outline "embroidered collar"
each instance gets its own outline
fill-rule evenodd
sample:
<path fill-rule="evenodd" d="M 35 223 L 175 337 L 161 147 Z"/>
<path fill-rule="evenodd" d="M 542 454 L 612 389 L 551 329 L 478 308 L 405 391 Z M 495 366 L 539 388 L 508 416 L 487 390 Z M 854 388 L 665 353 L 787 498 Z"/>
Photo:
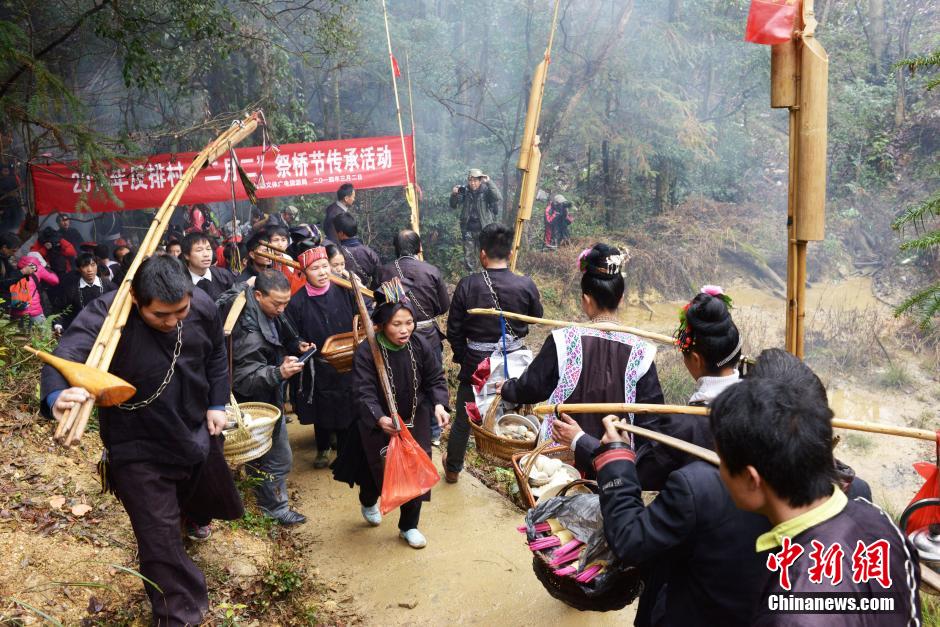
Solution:
<path fill-rule="evenodd" d="M 399 346 L 394 343 L 385 336 L 381 331 L 380 333 L 376 334 L 376 338 L 379 344 L 389 351 L 396 352 L 404 349 L 406 345 Z"/>
<path fill-rule="evenodd" d="M 822 504 L 791 519 L 779 524 L 769 531 L 759 536 L 756 542 L 756 551 L 761 552 L 781 546 L 783 537 L 793 538 L 801 533 L 834 517 L 843 511 L 848 501 L 846 495 L 837 486 L 833 486 L 833 495 Z"/>
<path fill-rule="evenodd" d="M 721 377 L 707 376 L 700 377 L 696 382 L 696 387 L 692 395 L 689 400 L 689 403 L 704 403 L 708 404 L 712 401 L 722 392 L 728 387 L 740 381 L 740 374 L 736 369 L 733 374 Z"/>

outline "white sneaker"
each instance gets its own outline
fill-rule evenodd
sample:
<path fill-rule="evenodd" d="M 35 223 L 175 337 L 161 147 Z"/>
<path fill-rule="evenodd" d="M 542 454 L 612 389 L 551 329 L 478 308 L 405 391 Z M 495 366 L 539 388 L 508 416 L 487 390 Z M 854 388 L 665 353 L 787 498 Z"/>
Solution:
<path fill-rule="evenodd" d="M 423 534 L 416 528 L 405 531 L 400 531 L 400 538 L 404 539 L 412 548 L 419 549 L 424 548 L 427 544 L 427 540 Z"/>
<path fill-rule="evenodd" d="M 377 503 L 370 507 L 361 506 L 361 512 L 363 517 L 370 526 L 379 526 L 382 520 L 382 517 L 379 508 L 378 503 Z"/>

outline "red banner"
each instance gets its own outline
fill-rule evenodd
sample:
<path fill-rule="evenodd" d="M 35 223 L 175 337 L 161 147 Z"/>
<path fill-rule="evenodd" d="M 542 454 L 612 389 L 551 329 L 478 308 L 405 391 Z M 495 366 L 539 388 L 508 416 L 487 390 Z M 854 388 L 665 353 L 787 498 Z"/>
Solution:
<path fill-rule="evenodd" d="M 270 147 L 263 153 L 262 147 L 235 148 L 235 153 L 240 165 L 257 188 L 259 198 L 325 193 L 334 194 L 342 183 L 351 183 L 358 189 L 405 186 L 407 181 L 400 136 L 392 136 L 281 145 L 277 149 Z M 143 161 L 121 164 L 109 172 L 111 188 L 120 203 L 116 202 L 92 180 L 79 174 L 76 163 L 31 166 L 36 211 L 40 216 L 61 211 L 74 211 L 83 197 L 92 212 L 146 209 L 160 206 L 198 153 L 187 153 L 155 155 Z M 227 153 L 198 173 L 179 204 L 184 205 L 232 200 L 232 169 L 231 156 Z M 405 136 L 408 167 L 414 172 L 414 153 L 412 136 Z M 242 201 L 247 197 L 241 181 L 235 180 L 235 197 Z"/>

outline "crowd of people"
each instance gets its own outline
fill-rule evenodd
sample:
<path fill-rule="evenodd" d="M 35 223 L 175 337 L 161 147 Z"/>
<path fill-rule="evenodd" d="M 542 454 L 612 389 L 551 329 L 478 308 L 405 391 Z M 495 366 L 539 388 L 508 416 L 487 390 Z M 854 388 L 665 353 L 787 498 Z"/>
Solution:
<path fill-rule="evenodd" d="M 262 221 L 232 247 L 196 227 L 181 237 L 177 260 L 170 245 L 141 263 L 131 283 L 134 305 L 110 370 L 138 388 L 129 402 L 98 410 L 108 483 L 128 512 L 138 543 L 140 568 L 158 625 L 199 624 L 209 607 L 205 579 L 188 556 L 182 538 L 208 539 L 211 519 L 240 517 L 243 507 L 223 458 L 221 437 L 229 399 L 269 403 L 282 411 L 269 452 L 249 464 L 258 508 L 283 525 L 301 525 L 307 518 L 288 498 L 287 481 L 294 458 L 286 427 L 288 398 L 303 429 L 312 424 L 317 451 L 295 451 L 321 470 L 331 466 L 334 479 L 358 487 L 360 515 L 369 526 L 380 526 L 384 450 L 396 428 L 407 428 L 428 455 L 450 425 L 443 463 L 445 483 L 459 482 L 470 433 L 468 408 L 478 364 L 495 352 L 523 350 L 530 326 L 518 320 L 468 314 L 476 306 L 539 317 L 544 311 L 536 282 L 508 269 L 514 232 L 498 221 L 499 192 L 479 170 L 470 170 L 467 186 L 454 187 L 450 206 L 461 209 L 460 228 L 468 272 L 450 293 L 439 269 L 423 260 L 420 234 L 405 227 L 393 236 L 395 258 L 384 263 L 358 236 L 354 188 L 344 184 L 319 228 Z M 621 562 L 641 568 L 645 585 L 637 613 L 637 625 L 708 625 L 787 624 L 788 615 L 768 611 L 767 598 L 792 591 L 892 597 L 900 624 L 919 620 L 917 553 L 889 518 L 872 504 L 869 486 L 832 455 L 831 413 L 822 383 L 802 362 L 778 350 L 765 351 L 744 379 L 741 375 L 743 339 L 731 316 L 731 300 L 719 287 L 705 286 L 683 309 L 674 339 L 696 388 L 688 403 L 711 407 L 710 418 L 665 414 L 631 414 L 630 422 L 715 450 L 722 460 L 718 468 L 664 445 L 619 434 L 613 417 L 600 414 L 548 415 L 542 434 L 573 450 L 577 470 L 598 483 L 607 541 Z M 653 344 L 616 328 L 624 291 L 624 253 L 600 242 L 572 261 L 580 269 L 581 307 L 594 329 L 575 325 L 553 331 L 522 375 L 496 383 L 503 399 L 509 403 L 664 402 Z M 83 362 L 113 300 L 121 262 L 96 249 L 92 254 L 65 255 L 72 278 L 58 296 L 67 310 L 56 355 Z M 374 290 L 369 312 L 398 414 L 389 411 L 371 348 L 365 341 L 355 349 L 351 371 L 343 372 L 315 353 L 332 336 L 352 331 L 359 310 L 351 291 L 330 280 L 337 273 Z M 881 546 L 881 577 L 829 576 L 815 576 L 808 560 L 817 540 L 827 548 L 841 546 L 857 560 L 872 558 L 855 547 Z M 4 281 L 26 276 L 55 288 L 63 282 L 48 246 L 13 264 L 8 258 L 18 242 L 0 238 Z M 43 412 L 58 419 L 89 395 L 46 366 L 41 391 Z M 399 507 L 398 534 L 407 545 L 420 550 L 429 543 L 418 524 L 427 493 Z M 444 373 L 443 340 L 449 343 L 458 372 L 454 411 Z M 231 331 L 229 356 L 221 322 L 240 293 L 246 304 Z M 42 316 L 27 295 L 21 317 Z M 651 505 L 643 506 L 642 490 L 660 492 Z M 856 624 L 885 624 L 855 613 Z M 799 624 L 829 624 L 823 614 Z M 796 541 L 807 547 L 804 555 L 789 552 Z M 790 578 L 776 577 L 785 557 Z M 60 223 L 59 241 L 70 241 Z"/>

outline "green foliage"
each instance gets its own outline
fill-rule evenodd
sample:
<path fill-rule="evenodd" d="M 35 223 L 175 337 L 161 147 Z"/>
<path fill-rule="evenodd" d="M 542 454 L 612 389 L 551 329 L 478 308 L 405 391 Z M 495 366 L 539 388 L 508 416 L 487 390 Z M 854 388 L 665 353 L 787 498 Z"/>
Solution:
<path fill-rule="evenodd" d="M 256 536 L 270 536 L 277 523 L 274 519 L 263 514 L 246 509 L 245 513 L 241 519 L 235 520 L 228 523 L 232 529 L 243 529 Z"/>
<path fill-rule="evenodd" d="M 266 594 L 271 598 L 278 599 L 287 597 L 296 590 L 303 584 L 304 578 L 303 574 L 295 569 L 293 565 L 285 562 L 280 562 L 274 568 L 265 573 L 262 579 Z"/>
<path fill-rule="evenodd" d="M 898 61 L 895 65 L 896 68 L 906 68 L 912 76 L 918 71 L 926 69 L 935 70 L 940 67 L 940 48 L 936 48 L 933 52 L 923 55 L 909 58 Z M 925 87 L 928 91 L 940 86 L 940 77 L 934 77 L 929 79 Z"/>
<path fill-rule="evenodd" d="M 906 387 L 912 383 L 912 379 L 907 368 L 902 361 L 897 363 L 890 363 L 880 379 L 881 384 L 885 387 L 890 388 L 902 388 Z"/>
<path fill-rule="evenodd" d="M 890 148 L 893 136 L 891 132 L 893 111 L 892 107 L 895 94 L 893 85 L 879 85 L 858 79 L 831 88 L 829 140 L 829 151 L 831 166 L 829 178 L 831 194 L 839 196 L 878 189 L 889 183 L 895 164 Z"/>

